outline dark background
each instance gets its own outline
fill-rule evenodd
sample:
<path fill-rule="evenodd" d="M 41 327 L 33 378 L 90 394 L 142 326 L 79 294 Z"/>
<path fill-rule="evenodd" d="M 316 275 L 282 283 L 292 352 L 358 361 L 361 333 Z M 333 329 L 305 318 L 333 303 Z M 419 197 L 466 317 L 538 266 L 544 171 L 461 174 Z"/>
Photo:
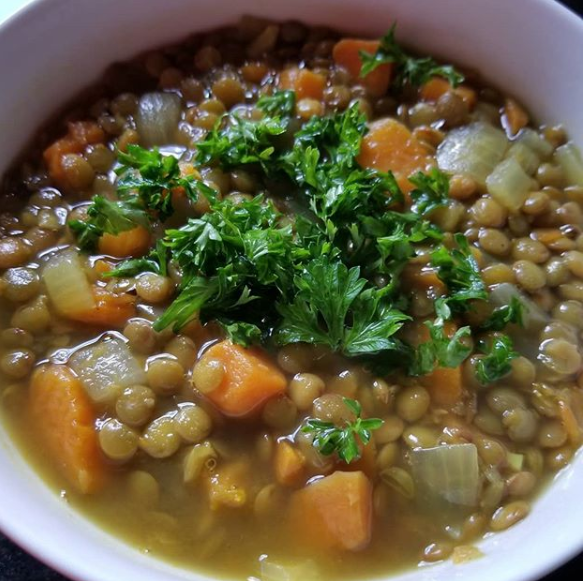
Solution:
<path fill-rule="evenodd" d="M 0 534 L 0 581 L 67 581 L 64 577 L 43 565 L 21 550 Z M 541 581 L 570 581 L 580 578 L 583 571 L 583 553 L 581 555 Z M 563 3 L 583 17 L 583 0 L 563 0 Z M 580 75 L 583 67 L 579 67 L 575 74 Z M 583 62 L 583 55 L 580 55 L 581 62 Z"/>

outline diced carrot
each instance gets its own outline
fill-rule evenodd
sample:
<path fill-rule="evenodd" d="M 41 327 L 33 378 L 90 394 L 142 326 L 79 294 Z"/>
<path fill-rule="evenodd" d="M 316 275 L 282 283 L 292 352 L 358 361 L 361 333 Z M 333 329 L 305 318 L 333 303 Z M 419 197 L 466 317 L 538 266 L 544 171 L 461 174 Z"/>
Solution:
<path fill-rule="evenodd" d="M 358 161 L 362 167 L 394 172 L 402 191 L 409 192 L 413 187 L 408 179 L 409 176 L 434 164 L 429 148 L 416 138 L 406 126 L 393 118 L 384 118 L 371 123 L 369 132 L 364 136 Z"/>
<path fill-rule="evenodd" d="M 144 226 L 138 226 L 129 230 L 123 231 L 116 235 L 107 233 L 103 234 L 100 238 L 98 244 L 98 249 L 100 253 L 119 258 L 143 256 L 150 249 L 151 237 L 150 233 Z"/>
<path fill-rule="evenodd" d="M 135 297 L 128 294 L 117 294 L 99 287 L 95 287 L 93 293 L 95 300 L 95 306 L 92 310 L 77 312 L 68 316 L 77 321 L 101 327 L 113 327 L 120 328 L 124 326 L 130 318 L 134 317 L 136 313 L 135 304 Z"/>
<path fill-rule="evenodd" d="M 65 365 L 47 364 L 37 369 L 33 374 L 30 387 L 30 411 L 36 428 L 43 444 L 47 446 L 47 450 L 70 483 L 78 491 L 85 494 L 97 491 L 103 484 L 106 471 L 105 464 L 100 452 L 97 435 L 94 424 L 96 415 L 80 381 L 69 367 Z"/>
<path fill-rule="evenodd" d="M 298 100 L 305 98 L 310 98 L 318 100 L 322 99 L 324 87 L 325 89 L 326 80 L 323 76 L 308 69 L 300 69 L 296 67 L 285 69 L 280 73 L 279 82 L 281 88 L 294 91 Z"/>
<path fill-rule="evenodd" d="M 443 367 L 438 367 L 432 372 L 422 377 L 421 382 L 428 391 L 430 395 L 432 403 L 441 406 L 451 406 L 457 403 L 461 400 L 463 393 L 463 379 L 461 366 L 453 368 Z M 444 325 L 445 334 L 449 337 L 453 336 L 457 330 L 456 324 L 450 321 L 446 321 Z M 419 329 L 420 341 L 422 342 L 431 340 L 428 328 L 422 324 Z"/>
<path fill-rule="evenodd" d="M 93 266 L 93 270 L 98 278 L 102 278 L 109 272 L 113 269 L 113 265 L 109 262 L 102 259 L 98 259 Z"/>
<path fill-rule="evenodd" d="M 470 111 L 474 108 L 477 102 L 477 94 L 475 90 L 466 85 L 460 85 L 454 88 L 447 80 L 441 77 L 434 77 L 420 87 L 420 95 L 422 100 L 432 102 L 436 102 L 441 96 L 450 91 L 451 91 L 458 95 L 466 104 Z"/>
<path fill-rule="evenodd" d="M 333 61 L 347 70 L 354 79 L 361 79 L 360 74 L 362 63 L 360 53 L 361 51 L 372 54 L 376 52 L 379 46 L 379 41 L 347 38 L 343 39 L 336 43 L 333 49 Z M 382 64 L 362 78 L 363 83 L 372 97 L 379 97 L 383 95 L 387 92 L 391 80 L 392 70 L 392 64 Z"/>
<path fill-rule="evenodd" d="M 528 124 L 529 120 L 528 114 L 526 112 L 518 103 L 518 102 L 511 98 L 506 98 L 504 106 L 501 120 L 504 128 L 509 136 L 511 137 L 515 136 L 518 132 Z"/>
<path fill-rule="evenodd" d="M 282 441 L 277 444 L 274 457 L 274 469 L 276 481 L 280 484 L 286 486 L 294 486 L 300 484 L 305 474 L 305 458 L 299 450 L 286 441 Z"/>
<path fill-rule="evenodd" d="M 220 384 L 217 388 L 206 395 L 217 408 L 225 415 L 235 417 L 248 415 L 257 410 L 268 400 L 284 391 L 286 387 L 286 378 L 273 363 L 271 363 L 259 349 L 242 347 L 226 340 L 211 346 L 203 355 L 203 359 L 212 359 L 221 361 L 224 368 L 224 375 Z"/>
<path fill-rule="evenodd" d="M 211 510 L 217 510 L 222 507 L 233 508 L 238 508 L 244 506 L 248 500 L 248 479 L 249 463 L 241 460 L 223 466 L 215 471 L 206 478 L 205 483 L 207 488 Z"/>
<path fill-rule="evenodd" d="M 51 145 L 45 149 L 43 156 L 49 172 L 50 176 L 58 186 L 66 189 L 68 186 L 66 175 L 62 162 L 65 155 L 73 153 L 81 153 L 87 145 L 91 145 L 105 141 L 105 135 L 102 129 L 95 122 L 87 121 L 69 122 L 67 135 L 57 140 Z"/>
<path fill-rule="evenodd" d="M 364 549 L 370 542 L 372 527 L 372 484 L 363 472 L 337 472 L 315 481 L 293 494 L 290 505 L 290 521 L 292 528 L 303 542 L 315 546 L 355 551 Z"/>

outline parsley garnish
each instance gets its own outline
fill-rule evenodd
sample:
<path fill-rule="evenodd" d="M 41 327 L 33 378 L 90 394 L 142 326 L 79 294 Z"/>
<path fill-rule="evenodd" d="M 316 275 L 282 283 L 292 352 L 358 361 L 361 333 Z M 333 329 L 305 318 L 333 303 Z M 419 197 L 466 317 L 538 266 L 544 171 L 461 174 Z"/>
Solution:
<path fill-rule="evenodd" d="M 277 91 L 272 95 L 263 95 L 257 102 L 257 108 L 272 116 L 290 117 L 294 112 L 296 100 L 295 91 L 284 90 L 286 91 Z"/>
<path fill-rule="evenodd" d="M 476 370 L 476 376 L 481 385 L 488 385 L 497 381 L 511 372 L 511 360 L 520 356 L 518 352 L 514 351 L 512 340 L 507 335 L 495 336 L 490 345 L 481 345 L 481 349 L 485 355 L 477 361 Z"/>
<path fill-rule="evenodd" d="M 374 55 L 361 50 L 360 55 L 362 64 L 360 73 L 362 78 L 383 64 L 393 63 L 395 68 L 395 77 L 391 84 L 399 90 L 406 84 L 421 86 L 435 76 L 443 77 L 454 87 L 458 85 L 464 81 L 464 76 L 451 65 L 440 65 L 433 59 L 429 57 L 415 57 L 409 54 L 396 42 L 395 35 L 396 24 L 393 24 L 390 29 L 380 40 L 380 45 Z"/>
<path fill-rule="evenodd" d="M 465 312 L 470 309 L 469 300 L 485 300 L 489 297 L 486 288 L 481 276 L 479 267 L 472 253 L 466 237 L 462 234 L 455 234 L 454 239 L 458 247 L 451 250 L 442 245 L 431 253 L 431 265 L 437 269 L 438 277 L 446 284 L 450 293 L 446 300 L 447 305 L 452 312 L 457 313 Z"/>
<path fill-rule="evenodd" d="M 416 188 L 411 191 L 410 195 L 413 202 L 412 211 L 422 216 L 426 215 L 438 208 L 447 206 L 449 195 L 449 180 L 447 176 L 437 168 L 433 168 L 427 175 L 422 172 L 418 172 L 408 179 Z"/>
<path fill-rule="evenodd" d="M 488 319 L 480 326 L 480 329 L 485 331 L 489 330 L 496 331 L 501 331 L 509 324 L 513 323 L 523 327 L 524 325 L 523 319 L 524 317 L 525 306 L 518 297 L 514 296 L 510 299 L 510 303 L 495 309 Z"/>
<path fill-rule="evenodd" d="M 358 444 L 367 445 L 371 438 L 371 431 L 380 428 L 384 422 L 380 419 L 373 418 L 367 419 L 361 419 L 361 407 L 358 402 L 347 398 L 343 398 L 344 403 L 356 417 L 353 422 L 346 421 L 343 427 L 339 427 L 332 423 L 314 419 L 308 419 L 301 431 L 314 434 L 313 444 L 323 456 L 329 456 L 336 453 L 339 459 L 348 464 L 361 458 L 361 450 Z"/>

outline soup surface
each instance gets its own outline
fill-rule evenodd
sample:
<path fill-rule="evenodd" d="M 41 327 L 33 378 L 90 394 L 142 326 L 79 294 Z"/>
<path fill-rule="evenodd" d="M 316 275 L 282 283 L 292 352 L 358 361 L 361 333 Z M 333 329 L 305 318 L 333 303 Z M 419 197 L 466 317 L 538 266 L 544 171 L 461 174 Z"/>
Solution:
<path fill-rule="evenodd" d="M 446 559 L 459 562 L 480 556 L 473 543 L 488 532 L 504 530 L 525 518 L 544 480 L 568 463 L 581 441 L 583 411 L 580 340 L 583 327 L 583 161 L 562 127 L 534 127 L 523 105 L 481 82 L 476 74 L 409 53 L 396 42 L 394 28 L 380 41 L 345 38 L 331 30 L 245 18 L 238 26 L 200 35 L 111 68 L 98 84 L 40 135 L 4 181 L 0 219 L 0 410 L 23 451 L 63 499 L 146 553 L 220 577 L 266 581 L 360 579 Z"/>

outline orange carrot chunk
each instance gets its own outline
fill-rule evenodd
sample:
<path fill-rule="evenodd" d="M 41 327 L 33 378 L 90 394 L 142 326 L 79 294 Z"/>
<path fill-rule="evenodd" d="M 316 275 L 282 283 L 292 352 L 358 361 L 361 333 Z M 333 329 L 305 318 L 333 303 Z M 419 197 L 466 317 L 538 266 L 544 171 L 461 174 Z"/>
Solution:
<path fill-rule="evenodd" d="M 94 424 L 96 416 L 89 399 L 84 390 L 80 381 L 69 367 L 65 365 L 47 364 L 37 369 L 33 374 L 30 387 L 30 409 L 33 420 L 41 440 L 55 460 L 57 465 L 69 482 L 78 491 L 85 494 L 95 492 L 103 485 L 105 474 L 105 464 L 99 448 L 98 439 Z"/>
<path fill-rule="evenodd" d="M 336 64 L 346 69 L 354 79 L 360 79 L 360 74 L 362 63 L 360 53 L 361 51 L 372 54 L 376 52 L 379 46 L 379 41 L 346 38 L 336 43 L 333 49 L 333 59 Z M 392 64 L 382 64 L 361 79 L 371 96 L 376 97 L 384 95 L 387 91 L 391 80 L 392 68 Z"/>
<path fill-rule="evenodd" d="M 279 83 L 281 88 L 287 90 L 293 90 L 296 94 L 297 100 L 305 98 L 310 98 L 318 100 L 322 99 L 325 86 L 326 80 L 323 76 L 308 69 L 300 69 L 296 67 L 292 67 L 282 71 L 280 74 Z"/>
<path fill-rule="evenodd" d="M 285 486 L 293 486 L 299 484 L 305 475 L 305 457 L 293 446 L 288 442 L 282 441 L 277 444 L 274 459 L 274 469 L 276 481 Z"/>
<path fill-rule="evenodd" d="M 266 401 L 283 392 L 286 387 L 286 378 L 273 363 L 269 361 L 259 349 L 242 347 L 226 340 L 211 346 L 203 356 L 203 360 L 217 360 L 222 363 L 224 371 L 222 380 L 218 387 L 206 395 L 217 408 L 225 415 L 236 417 L 249 415 L 260 408 Z"/>
<path fill-rule="evenodd" d="M 406 126 L 393 118 L 384 118 L 371 123 L 369 132 L 364 136 L 358 158 L 359 164 L 363 167 L 393 172 L 402 190 L 408 192 L 413 188 L 412 184 L 408 181 L 408 177 L 418 171 L 422 171 L 435 163 L 428 148 L 412 134 Z"/>
<path fill-rule="evenodd" d="M 98 244 L 99 253 L 119 258 L 143 256 L 148 250 L 150 246 L 151 238 L 150 234 L 146 228 L 141 225 L 129 230 L 123 231 L 116 235 L 107 233 L 103 234 L 100 238 Z"/>
<path fill-rule="evenodd" d="M 69 122 L 67 135 L 57 140 L 44 151 L 43 156 L 49 172 L 50 176 L 58 186 L 66 189 L 69 185 L 67 179 L 65 170 L 63 166 L 63 160 L 66 155 L 74 153 L 81 153 L 87 145 L 91 145 L 105 141 L 105 135 L 103 131 L 97 123 L 89 121 Z"/>
<path fill-rule="evenodd" d="M 354 551 L 363 550 L 370 542 L 372 527 L 372 484 L 363 472 L 338 472 L 313 482 L 292 496 L 290 507 L 290 521 L 293 529 L 303 541 L 313 546 Z"/>
<path fill-rule="evenodd" d="M 435 102 L 443 95 L 448 92 L 452 92 L 458 95 L 466 104 L 470 111 L 474 108 L 477 102 L 477 94 L 475 90 L 465 85 L 460 85 L 454 88 L 446 79 L 439 77 L 433 77 L 423 85 L 420 87 L 420 96 L 424 101 Z"/>
<path fill-rule="evenodd" d="M 511 137 L 515 136 L 518 132 L 528 124 L 529 120 L 528 114 L 526 112 L 518 103 L 518 102 L 511 98 L 506 98 L 501 121 L 504 128 L 509 136 Z"/>
<path fill-rule="evenodd" d="M 124 327 L 128 320 L 136 315 L 135 303 L 135 297 L 128 294 L 117 294 L 106 290 L 102 288 L 97 287 L 93 289 L 93 293 L 95 300 L 95 307 L 89 310 L 70 314 L 69 317 L 77 321 L 101 327 L 114 327 L 119 328 Z"/>

